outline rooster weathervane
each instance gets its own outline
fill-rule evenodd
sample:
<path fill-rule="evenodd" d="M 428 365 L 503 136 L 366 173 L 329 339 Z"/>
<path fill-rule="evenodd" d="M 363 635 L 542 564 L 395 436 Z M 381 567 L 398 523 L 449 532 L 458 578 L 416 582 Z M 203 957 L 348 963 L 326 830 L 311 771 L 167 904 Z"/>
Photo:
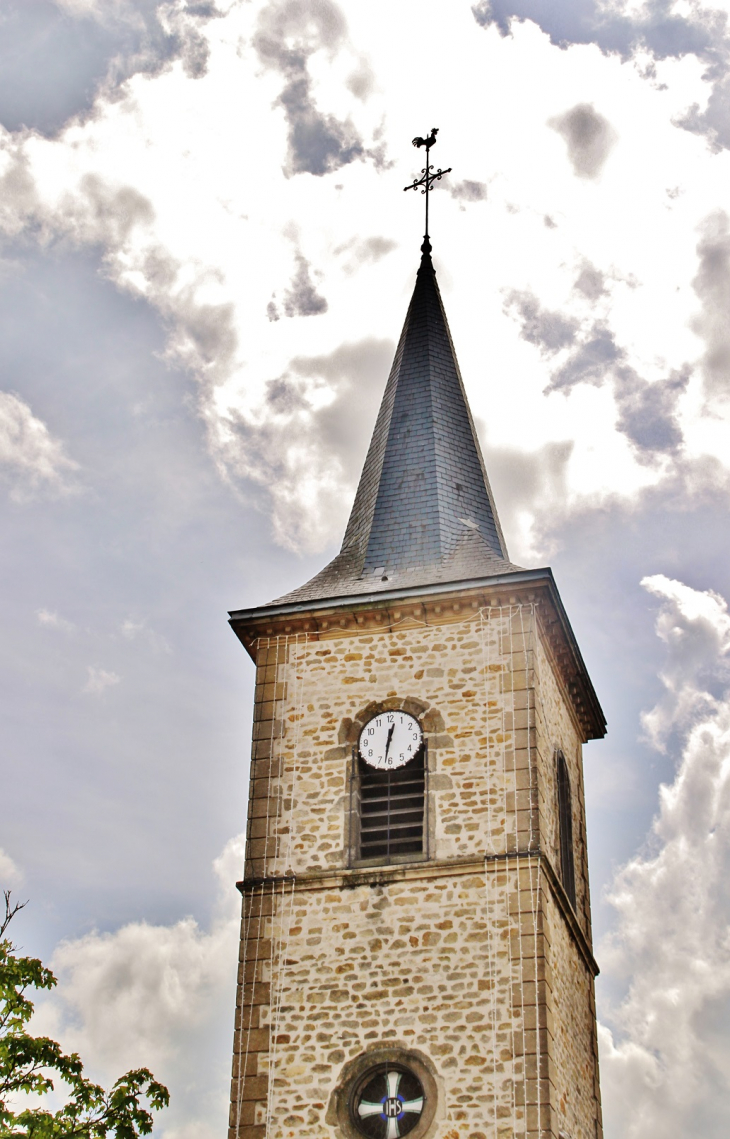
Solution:
<path fill-rule="evenodd" d="M 442 176 L 451 172 L 451 168 L 434 170 L 434 168 L 430 163 L 430 150 L 437 140 L 438 128 L 433 128 L 428 137 L 415 137 L 412 141 L 413 146 L 419 148 L 423 146 L 426 148 L 426 164 L 421 173 L 421 177 L 416 179 L 410 184 L 404 187 L 404 191 L 411 189 L 415 190 L 422 186 L 421 192 L 426 196 L 425 209 L 425 227 L 424 242 L 422 248 L 423 252 L 430 252 L 431 247 L 429 237 L 429 195 L 436 180 L 440 180 Z"/>

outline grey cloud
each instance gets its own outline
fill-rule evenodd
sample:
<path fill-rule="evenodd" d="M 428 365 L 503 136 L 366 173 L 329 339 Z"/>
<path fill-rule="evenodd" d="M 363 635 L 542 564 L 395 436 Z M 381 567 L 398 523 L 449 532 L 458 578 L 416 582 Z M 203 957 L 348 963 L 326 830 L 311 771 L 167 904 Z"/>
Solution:
<path fill-rule="evenodd" d="M 293 357 L 285 373 L 268 383 L 266 392 L 269 415 L 255 423 L 233 410 L 228 421 L 233 433 L 230 470 L 248 484 L 253 480 L 262 487 L 261 508 L 270 520 L 278 543 L 298 551 L 320 549 L 325 542 L 341 540 L 357 479 L 362 466 L 394 348 L 391 342 L 368 339 L 354 343 L 345 343 L 328 355 Z M 311 393 L 328 389 L 332 401 L 325 407 L 314 407 Z M 301 481 L 305 480 L 309 490 L 306 512 L 302 507 Z"/>
<path fill-rule="evenodd" d="M 347 87 L 355 97 L 365 102 L 374 88 L 375 78 L 371 67 L 367 60 L 362 60 L 358 68 L 350 74 L 346 82 Z"/>
<path fill-rule="evenodd" d="M 683 440 L 676 414 L 677 401 L 687 387 L 690 375 L 689 367 L 673 372 L 667 379 L 650 382 L 645 380 L 628 364 L 626 351 L 616 343 L 613 332 L 605 323 L 598 321 L 591 326 L 583 340 L 560 368 L 554 372 L 546 391 L 562 390 L 567 391 L 581 382 L 597 386 L 612 382 L 618 412 L 617 427 L 633 444 L 639 457 L 651 461 L 656 454 L 678 452 Z"/>
<path fill-rule="evenodd" d="M 624 61 L 646 52 L 656 61 L 672 58 L 679 59 L 693 55 L 705 65 L 705 76 L 713 86 L 705 111 L 695 105 L 675 121 L 678 126 L 704 135 L 714 149 L 730 147 L 730 97 L 727 71 L 730 58 L 730 32 L 727 14 L 695 3 L 682 15 L 675 13 L 673 0 L 649 0 L 640 7 L 628 9 L 628 5 L 609 6 L 598 0 L 563 0 L 559 3 L 546 4 L 543 0 L 478 0 L 472 9 L 475 20 L 484 27 L 495 25 L 502 35 L 509 35 L 512 20 L 530 20 L 548 34 L 552 43 L 562 48 L 575 44 L 596 44 L 604 54 L 618 54 Z M 654 79 L 652 67 L 644 70 L 647 78 Z"/>
<path fill-rule="evenodd" d="M 309 357 L 294 357 L 289 368 L 296 375 L 309 378 L 320 377 L 336 388 L 336 397 L 330 405 L 317 412 L 316 429 L 321 444 L 327 452 L 337 455 L 347 476 L 354 484 L 361 470 L 383 389 L 392 361 L 394 347 L 391 341 L 368 338 L 358 342 L 343 344 L 328 355 Z"/>
<path fill-rule="evenodd" d="M 376 263 L 393 250 L 397 248 L 397 241 L 380 236 L 374 236 L 364 239 L 353 239 L 334 250 L 335 254 L 339 255 L 345 253 L 350 254 L 343 267 L 347 273 L 354 273 L 361 265 Z"/>
<path fill-rule="evenodd" d="M 235 329 L 235 307 L 233 303 L 222 303 L 217 305 L 192 303 L 177 309 L 180 323 L 180 330 L 186 341 L 193 345 L 202 376 L 211 369 L 225 371 L 235 357 L 238 341 Z"/>
<path fill-rule="evenodd" d="M 520 518 L 526 510 L 554 526 L 564 513 L 567 496 L 567 467 L 574 445 L 571 440 L 546 444 L 535 452 L 523 452 L 515 449 L 490 445 L 485 448 L 485 459 L 501 520 L 508 538 L 512 555 L 516 556 L 516 543 L 520 532 Z"/>
<path fill-rule="evenodd" d="M 456 199 L 468 202 L 473 202 L 486 200 L 487 196 L 487 184 L 482 182 L 469 180 L 465 180 L 449 185 L 449 191 L 452 197 Z"/>
<path fill-rule="evenodd" d="M 693 329 L 705 340 L 706 348 L 702 362 L 706 390 L 708 395 L 723 396 L 730 394 L 730 323 L 728 317 L 730 310 L 730 233 L 728 215 L 721 211 L 706 219 L 702 238 L 698 245 L 699 269 L 693 281 L 693 287 L 702 304 L 701 312 L 693 321 Z"/>
<path fill-rule="evenodd" d="M 563 114 L 550 120 L 548 125 L 561 134 L 567 144 L 568 156 L 576 176 L 593 179 L 598 177 L 609 154 L 617 139 L 616 133 L 608 120 L 587 103 L 580 103 Z"/>
<path fill-rule="evenodd" d="M 604 53 L 616 53 L 626 60 L 642 49 L 659 59 L 671 57 L 678 58 L 688 54 L 709 54 L 713 46 L 713 37 L 725 29 L 726 21 L 721 14 L 698 6 L 688 15 L 678 15 L 673 12 L 673 0 L 653 0 L 627 15 L 623 15 L 620 4 L 608 9 L 600 0 L 565 0 L 559 4 L 546 5 L 540 0 L 480 0 L 472 9 L 476 21 L 483 26 L 496 25 L 504 36 L 509 34 L 512 19 L 533 21 L 547 34 L 555 45 L 564 48 L 572 44 L 596 44 Z"/>
<path fill-rule="evenodd" d="M 606 293 L 605 280 L 604 274 L 590 263 L 586 262 L 579 273 L 573 287 L 575 291 L 581 294 L 588 300 L 595 301 Z"/>
<path fill-rule="evenodd" d="M 308 406 L 300 385 L 295 383 L 287 376 L 283 376 L 275 380 L 269 381 L 266 386 L 266 402 L 275 412 L 288 415 L 298 410 L 302 410 Z"/>
<path fill-rule="evenodd" d="M 297 251 L 295 255 L 297 268 L 290 285 L 284 295 L 283 302 L 284 312 L 287 317 L 318 315 L 324 313 L 328 310 L 328 303 L 325 297 L 319 294 L 311 278 L 310 266 L 303 254 Z"/>
<path fill-rule="evenodd" d="M 579 383 L 588 383 L 598 386 L 602 384 L 612 366 L 623 360 L 624 356 L 623 350 L 617 346 L 613 333 L 604 321 L 596 321 L 582 340 L 564 363 L 553 375 L 548 390 L 569 389 Z"/>
<path fill-rule="evenodd" d="M 110 92 L 129 76 L 139 72 L 154 74 L 176 59 L 181 59 L 188 74 L 194 76 L 204 73 L 208 48 L 199 26 L 219 14 L 211 4 L 190 4 L 185 8 L 171 11 L 161 0 L 120 0 L 115 5 L 103 4 L 82 14 L 63 10 L 52 0 L 7 0 L 0 15 L 0 121 L 11 131 L 25 126 L 53 136 L 74 115 L 88 113 L 100 86 L 106 85 Z M 159 17 L 161 8 L 165 7 L 168 27 L 162 27 Z"/>
<path fill-rule="evenodd" d="M 393 240 L 379 236 L 374 236 L 363 240 L 358 250 L 358 254 L 363 262 L 375 262 L 379 260 L 390 252 L 397 248 L 397 243 Z"/>
<path fill-rule="evenodd" d="M 127 239 L 132 229 L 138 225 L 150 225 L 155 219 L 154 209 L 150 201 L 135 188 L 128 186 L 111 186 L 96 175 L 87 173 L 80 182 L 82 200 L 70 201 L 67 210 L 67 218 L 74 219 L 86 231 L 85 236 L 116 248 Z M 69 228 L 73 231 L 73 221 Z"/>
<path fill-rule="evenodd" d="M 649 382 L 640 377 L 629 364 L 625 350 L 617 344 L 612 331 L 605 321 L 595 321 L 584 330 L 579 320 L 543 308 L 533 293 L 514 291 L 506 298 L 505 310 L 514 312 L 520 321 L 522 338 L 538 347 L 543 357 L 548 358 L 567 348 L 573 349 L 552 374 L 545 392 L 560 390 L 565 392 L 582 383 L 598 386 L 612 383 L 618 411 L 617 427 L 631 441 L 640 457 L 650 462 L 657 453 L 676 453 L 684 441 L 676 416 L 677 401 L 686 388 L 690 373 L 688 368 L 673 372 L 667 379 Z M 580 291 L 591 299 L 603 290 L 603 275 L 592 266 L 584 266 L 575 285 L 582 283 Z"/>
<path fill-rule="evenodd" d="M 725 60 L 722 68 L 718 67 L 710 69 L 714 73 L 719 73 L 715 79 L 705 109 L 701 109 L 698 104 L 694 104 L 682 115 L 675 120 L 676 125 L 706 137 L 711 148 L 715 151 L 730 148 L 730 76 L 721 73 L 727 70 L 729 60 Z"/>
<path fill-rule="evenodd" d="M 535 295 L 528 291 L 513 290 L 506 298 L 505 311 L 514 310 L 517 314 L 521 323 L 520 335 L 527 341 L 539 347 L 544 354 L 550 355 L 573 343 L 579 327 L 579 320 L 543 308 Z"/>
<path fill-rule="evenodd" d="M 631 441 L 640 453 L 672 453 L 678 451 L 684 439 L 676 417 L 676 401 L 685 392 L 690 376 L 690 370 L 686 366 L 683 370 L 675 371 L 666 379 L 649 383 L 643 380 L 630 368 L 620 369 L 616 377 L 615 392 L 619 414 L 617 426 Z"/>
<path fill-rule="evenodd" d="M 311 81 L 308 70 L 308 60 L 317 50 L 325 49 L 332 53 L 344 42 L 347 25 L 338 7 L 330 0 L 275 0 L 260 15 L 254 43 L 260 59 L 268 67 L 279 71 L 286 81 L 278 101 L 284 109 L 288 125 L 288 157 L 286 170 L 288 174 L 307 173 L 320 176 L 340 168 L 365 154 L 363 143 L 352 123 L 339 121 L 335 116 L 321 112 L 316 105 L 311 92 Z"/>

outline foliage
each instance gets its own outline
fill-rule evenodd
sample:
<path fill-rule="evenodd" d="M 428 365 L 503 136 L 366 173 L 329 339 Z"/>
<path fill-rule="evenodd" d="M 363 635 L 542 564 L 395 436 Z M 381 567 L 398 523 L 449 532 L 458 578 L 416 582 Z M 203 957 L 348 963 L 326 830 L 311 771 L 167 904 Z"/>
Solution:
<path fill-rule="evenodd" d="M 169 1093 L 146 1069 L 131 1070 L 118 1079 L 109 1091 L 89 1081 L 83 1074 L 83 1066 L 78 1054 L 65 1055 L 58 1044 L 50 1038 L 30 1036 L 26 1028 L 35 1007 L 27 995 L 29 990 L 50 990 L 58 983 L 52 972 L 37 959 L 19 956 L 16 948 L 5 936 L 8 924 L 25 903 L 12 906 L 9 891 L 5 891 L 5 918 L 0 924 L 0 1139 L 55 1139 L 60 1136 L 93 1139 L 113 1135 L 118 1139 L 130 1139 L 151 1133 L 153 1120 L 150 1110 L 158 1111 L 169 1103 Z M 54 1073 L 67 1085 L 68 1095 L 66 1105 L 55 1111 L 35 1106 L 16 1113 L 10 1103 L 17 1105 L 19 1093 L 41 1095 L 54 1089 Z"/>

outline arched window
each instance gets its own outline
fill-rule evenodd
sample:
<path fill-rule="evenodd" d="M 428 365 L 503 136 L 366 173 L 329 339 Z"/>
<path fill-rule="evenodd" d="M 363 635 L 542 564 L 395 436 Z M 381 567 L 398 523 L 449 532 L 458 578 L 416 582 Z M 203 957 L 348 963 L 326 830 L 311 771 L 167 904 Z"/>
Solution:
<path fill-rule="evenodd" d="M 566 760 L 560 749 L 557 753 L 557 777 L 558 811 L 560 850 L 560 865 L 562 882 L 566 893 L 573 907 L 576 906 L 575 880 L 572 823 L 572 800 L 569 775 Z"/>
<path fill-rule="evenodd" d="M 351 817 L 357 828 L 356 856 L 359 860 L 382 859 L 389 861 L 399 856 L 418 855 L 426 853 L 427 835 L 426 805 L 427 801 L 427 776 L 426 747 L 424 743 L 410 762 L 396 770 L 381 771 L 369 766 L 359 757 L 354 757 L 356 770 L 353 789 L 354 801 L 351 808 Z"/>

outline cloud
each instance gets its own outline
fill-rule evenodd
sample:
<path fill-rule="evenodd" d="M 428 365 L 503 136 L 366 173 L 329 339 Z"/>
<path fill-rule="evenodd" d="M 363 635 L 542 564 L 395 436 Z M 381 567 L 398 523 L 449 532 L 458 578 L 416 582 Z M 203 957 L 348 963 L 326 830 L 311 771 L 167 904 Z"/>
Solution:
<path fill-rule="evenodd" d="M 327 300 L 317 292 L 316 288 L 311 278 L 310 265 L 301 252 L 297 251 L 295 257 L 297 268 L 289 287 L 284 293 L 283 302 L 284 312 L 287 317 L 317 315 L 327 312 L 328 308 Z"/>
<path fill-rule="evenodd" d="M 347 27 L 342 11 L 330 0 L 275 0 L 260 13 L 254 44 L 260 58 L 266 67 L 278 70 L 287 80 L 277 102 L 284 109 L 288 127 L 288 155 L 286 169 L 287 174 L 308 173 L 319 176 L 338 169 L 365 155 L 365 147 L 353 124 L 319 110 L 312 94 L 312 82 L 308 67 L 310 58 L 321 50 L 331 57 L 345 43 Z M 360 83 L 360 99 L 365 87 Z"/>
<path fill-rule="evenodd" d="M 354 238 L 341 245 L 334 250 L 335 255 L 349 254 L 343 265 L 345 272 L 351 274 L 364 265 L 377 263 L 389 253 L 398 248 L 398 244 L 395 240 L 375 235 L 367 238 Z"/>
<path fill-rule="evenodd" d="M 528 290 L 512 290 L 507 296 L 505 302 L 505 311 L 514 310 L 521 324 L 520 334 L 523 339 L 539 348 L 543 354 L 551 355 L 574 343 L 580 323 L 578 319 L 545 309 L 534 294 Z"/>
<path fill-rule="evenodd" d="M 693 56 L 704 65 L 704 80 L 711 85 L 705 110 L 696 102 L 674 120 L 677 126 L 704 136 L 714 150 L 730 147 L 730 80 L 727 75 L 730 58 L 730 31 L 727 12 L 698 3 L 679 6 L 672 0 L 619 0 L 609 5 L 597 0 L 564 0 L 555 4 L 546 4 L 541 0 L 479 0 L 472 8 L 475 20 L 483 27 L 496 26 L 504 37 L 510 34 L 512 21 L 531 20 L 548 35 L 552 43 L 563 49 L 573 44 L 596 44 L 605 55 L 616 54 L 623 60 L 634 60 L 641 65 L 641 74 L 650 81 L 656 81 L 656 66 L 646 66 L 646 55 L 654 63 L 668 59 L 680 59 Z"/>
<path fill-rule="evenodd" d="M 487 199 L 487 184 L 482 182 L 469 180 L 449 184 L 449 192 L 452 197 L 458 200 L 466 202 L 472 202 L 483 201 Z"/>
<path fill-rule="evenodd" d="M 642 586 L 665 603 L 657 619 L 656 632 L 667 647 L 667 661 L 659 676 L 666 691 L 663 699 L 651 710 L 642 715 L 642 724 L 650 741 L 657 750 L 663 751 L 672 732 L 676 729 L 687 729 L 697 718 L 718 707 L 711 690 L 715 680 L 729 680 L 727 658 L 730 653 L 730 618 L 725 600 L 711 591 L 699 592 L 679 582 L 658 574 L 642 579 Z"/>
<path fill-rule="evenodd" d="M 682 369 L 673 371 L 667 378 L 650 382 L 644 381 L 630 366 L 617 369 L 614 390 L 618 409 L 617 428 L 628 437 L 640 454 L 676 453 L 683 444 L 683 435 L 677 414 L 677 401 L 686 390 L 690 379 L 690 369 L 686 366 Z"/>
<path fill-rule="evenodd" d="M 36 613 L 37 620 L 40 625 L 66 632 L 70 632 L 74 630 L 75 626 L 72 622 L 60 616 L 56 613 L 45 609 L 38 609 Z"/>
<path fill-rule="evenodd" d="M 240 898 L 233 884 L 241 876 L 244 856 L 244 835 L 231 839 L 213 865 L 218 884 L 218 896 L 209 930 L 203 929 L 191 916 L 166 926 L 134 921 L 113 932 L 92 932 L 78 939 L 60 942 L 50 962 L 59 979 L 59 989 L 39 1004 L 32 1029 L 56 1036 L 66 1049 L 80 1052 L 91 1075 L 106 1082 L 131 1067 L 148 1066 L 171 1090 L 171 1108 L 155 1120 L 155 1131 L 168 1139 L 211 1139 L 225 1129 L 233 1024 Z M 226 1022 L 230 1025 L 230 1034 L 220 1032 Z"/>
<path fill-rule="evenodd" d="M 617 140 L 616 132 L 606 118 L 596 111 L 592 105 L 581 102 L 563 114 L 550 120 L 548 124 L 563 137 L 567 145 L 568 156 L 576 176 L 583 178 L 597 179 L 609 155 Z"/>
<path fill-rule="evenodd" d="M 701 361 L 707 395 L 725 397 L 730 394 L 730 323 L 727 316 L 730 311 L 730 233 L 727 213 L 718 211 L 705 220 L 702 227 L 702 237 L 697 247 L 699 269 L 692 283 L 696 293 L 702 303 L 701 313 L 693 320 L 693 328 L 705 340 L 706 350 Z"/>
<path fill-rule="evenodd" d="M 552 375 L 549 390 L 566 390 L 580 383 L 589 383 L 599 385 L 603 382 L 612 367 L 624 360 L 626 353 L 616 344 L 615 335 L 605 321 L 599 320 L 590 325 L 577 343 L 573 351 L 562 365 Z"/>
<path fill-rule="evenodd" d="M 140 639 L 156 652 L 171 653 L 172 649 L 166 638 L 148 627 L 145 619 L 138 620 L 128 617 L 121 623 L 120 630 L 123 638 L 128 641 L 134 641 Z"/>
<path fill-rule="evenodd" d="M 568 512 L 568 464 L 574 449 L 573 441 L 547 443 L 532 453 L 510 448 L 489 446 L 486 455 L 491 484 L 504 530 L 508 537 L 510 556 L 519 564 L 529 565 L 537 559 L 539 565 L 554 552 L 555 546 L 550 534 L 555 533 L 560 521 Z"/>
<path fill-rule="evenodd" d="M 214 3 L 188 3 L 178 0 L 35 0 L 4 6 L 0 44 L 0 120 L 10 131 L 26 127 L 52 137 L 74 116 L 88 116 L 100 94 L 116 99 L 124 83 L 135 74 L 156 75 L 180 59 L 186 74 L 193 78 L 204 74 L 209 54 L 204 24 L 220 14 Z"/>
<path fill-rule="evenodd" d="M 642 583 L 662 603 L 656 627 L 669 655 L 661 675 L 666 697 L 644 718 L 660 746 L 677 729 L 677 772 L 673 782 L 660 788 L 660 805 L 647 850 L 624 866 L 616 876 L 608 898 L 618 914 L 617 928 L 600 949 L 605 975 L 628 983 L 625 998 L 608 1013 L 612 1031 L 602 1031 L 601 1071 L 606 1105 L 606 1133 L 610 1138 L 638 1139 L 649 1134 L 670 1134 L 679 1139 L 720 1139 L 727 1131 L 726 1103 L 730 1092 L 730 873 L 730 698 L 726 657 L 730 648 L 730 621 L 725 600 L 711 591 L 699 591 L 657 574 Z"/>
<path fill-rule="evenodd" d="M 374 89 L 375 85 L 375 75 L 369 63 L 366 59 L 362 59 L 357 67 L 351 72 L 346 81 L 346 86 L 355 97 L 363 101 L 367 100 Z"/>
<path fill-rule="evenodd" d="M 15 888 L 21 884 L 23 880 L 23 873 L 11 857 L 4 849 L 0 848 L 0 890 L 11 889 Z"/>
<path fill-rule="evenodd" d="M 574 283 L 573 290 L 587 299 L 594 302 L 606 294 L 606 279 L 604 274 L 589 262 L 585 262 L 582 267 Z"/>
<path fill-rule="evenodd" d="M 369 339 L 342 344 L 328 354 L 292 357 L 285 372 L 266 384 L 266 416 L 253 421 L 236 412 L 231 412 L 229 433 L 220 437 L 223 460 L 234 477 L 244 477 L 267 489 L 275 536 L 284 547 L 310 551 L 321 549 L 323 544 L 341 538 L 394 350 L 392 341 Z"/>
<path fill-rule="evenodd" d="M 677 402 L 687 389 L 691 374 L 689 366 L 672 371 L 668 377 L 652 381 L 645 381 L 630 364 L 628 352 L 616 342 L 615 335 L 605 320 L 583 321 L 578 317 L 544 308 L 537 297 L 528 290 L 512 290 L 505 298 L 505 311 L 515 313 L 520 323 L 520 337 L 538 348 L 543 358 L 548 359 L 568 349 L 568 354 L 553 370 L 545 392 L 560 391 L 567 393 L 581 383 L 598 387 L 611 383 L 617 410 L 616 428 L 630 440 L 639 456 L 648 460 L 659 454 L 676 453 L 683 444 L 683 436 L 677 413 Z M 592 266 L 584 266 L 573 288 L 586 299 L 594 300 L 604 292 L 604 276 Z"/>
<path fill-rule="evenodd" d="M 10 485 L 10 498 L 17 502 L 67 493 L 73 488 L 68 476 L 79 469 L 78 464 L 66 455 L 62 443 L 53 437 L 44 423 L 34 415 L 28 405 L 12 393 L 0 392 L 0 477 Z"/>
<path fill-rule="evenodd" d="M 117 674 L 112 671 L 106 670 L 98 666 L 88 666 L 88 679 L 82 690 L 83 693 L 95 696 L 103 694 L 109 688 L 119 684 L 122 678 Z"/>

